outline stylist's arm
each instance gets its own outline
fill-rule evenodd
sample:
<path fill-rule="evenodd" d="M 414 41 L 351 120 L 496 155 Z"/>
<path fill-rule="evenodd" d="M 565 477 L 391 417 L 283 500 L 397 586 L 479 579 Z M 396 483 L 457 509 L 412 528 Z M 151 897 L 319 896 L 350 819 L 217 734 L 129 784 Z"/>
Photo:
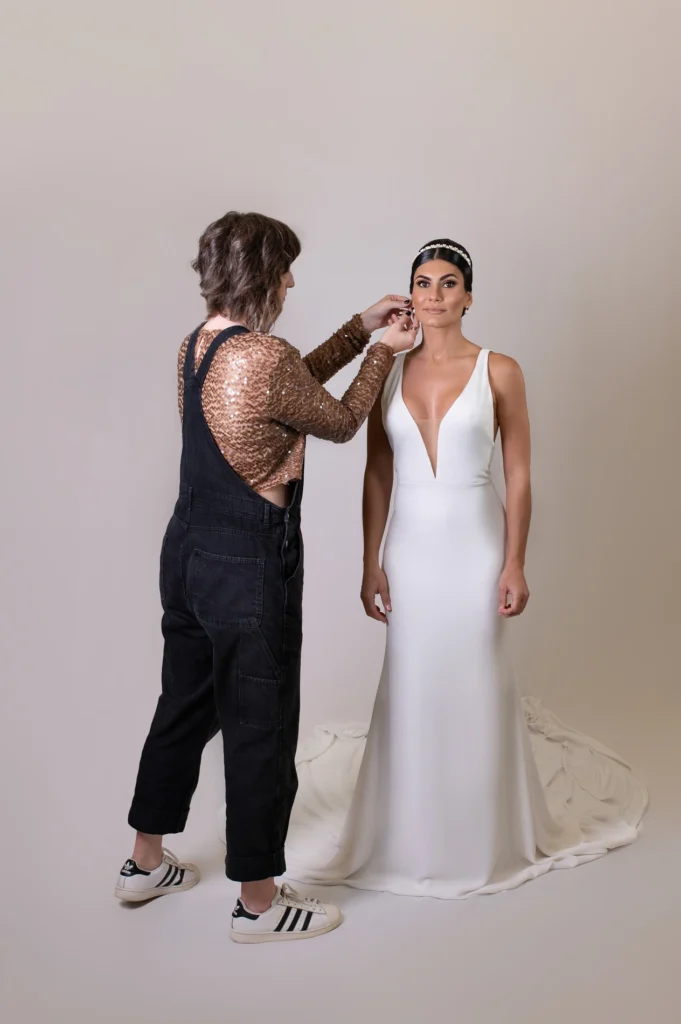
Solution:
<path fill-rule="evenodd" d="M 398 313 L 385 311 L 390 324 L 377 343 L 370 346 L 358 373 L 341 399 L 336 399 L 322 386 L 295 349 L 283 350 L 273 370 L 269 390 L 269 414 L 273 419 L 301 433 L 340 443 L 347 442 L 356 434 L 368 415 L 392 366 L 394 355 L 413 348 L 419 327 L 406 312 Z M 379 314 L 374 314 L 379 323 Z"/>

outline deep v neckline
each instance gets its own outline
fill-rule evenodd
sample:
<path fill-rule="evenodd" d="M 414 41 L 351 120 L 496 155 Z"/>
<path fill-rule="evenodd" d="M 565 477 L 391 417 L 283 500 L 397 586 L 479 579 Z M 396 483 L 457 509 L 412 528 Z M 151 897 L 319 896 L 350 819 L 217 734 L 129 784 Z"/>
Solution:
<path fill-rule="evenodd" d="M 406 354 L 401 363 L 399 383 L 399 393 L 402 404 L 419 435 L 434 480 L 438 480 L 439 452 L 439 442 L 442 425 L 452 411 L 454 407 L 464 396 L 476 374 L 484 349 L 481 348 L 476 359 L 473 369 L 466 383 L 461 391 L 451 403 L 437 425 L 435 440 L 435 465 L 433 465 L 421 428 L 410 410 L 405 400 L 403 388 L 404 380 L 404 369 L 406 361 Z"/>

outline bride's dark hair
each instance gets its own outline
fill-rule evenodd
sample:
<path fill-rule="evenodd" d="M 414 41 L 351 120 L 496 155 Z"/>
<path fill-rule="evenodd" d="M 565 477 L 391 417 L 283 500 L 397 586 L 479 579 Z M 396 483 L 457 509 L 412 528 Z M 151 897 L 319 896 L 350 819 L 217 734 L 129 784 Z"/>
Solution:
<path fill-rule="evenodd" d="M 433 260 L 444 260 L 456 266 L 463 274 L 465 291 L 472 292 L 473 276 L 472 259 L 464 246 L 447 238 L 440 238 L 427 243 L 420 251 L 412 265 L 409 293 L 412 293 L 417 269 L 424 264 Z"/>

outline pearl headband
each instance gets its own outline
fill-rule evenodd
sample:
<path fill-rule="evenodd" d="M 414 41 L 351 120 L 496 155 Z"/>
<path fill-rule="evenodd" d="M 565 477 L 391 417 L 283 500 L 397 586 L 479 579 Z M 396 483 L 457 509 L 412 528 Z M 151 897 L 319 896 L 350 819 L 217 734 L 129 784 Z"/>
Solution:
<path fill-rule="evenodd" d="M 430 244 L 421 249 L 417 254 L 418 257 L 425 252 L 443 249 L 448 249 L 453 251 L 460 255 L 469 265 L 472 269 L 472 262 L 470 256 L 463 250 L 453 245 L 447 244 Z"/>

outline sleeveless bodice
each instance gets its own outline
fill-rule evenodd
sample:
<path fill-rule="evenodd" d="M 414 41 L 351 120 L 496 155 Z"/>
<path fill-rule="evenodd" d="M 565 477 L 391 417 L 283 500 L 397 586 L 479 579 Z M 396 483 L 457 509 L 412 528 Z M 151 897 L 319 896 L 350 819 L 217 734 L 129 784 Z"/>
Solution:
<path fill-rule="evenodd" d="M 437 470 L 434 474 L 422 435 L 403 398 L 403 380 L 405 353 L 398 356 L 384 387 L 383 400 L 383 422 L 393 451 L 397 485 L 421 483 L 428 485 L 457 486 L 477 486 L 491 483 L 490 473 L 495 441 L 495 422 L 494 405 L 488 372 L 489 351 L 482 349 L 479 354 L 472 374 L 460 395 L 451 405 L 440 423 L 437 447 Z"/>

